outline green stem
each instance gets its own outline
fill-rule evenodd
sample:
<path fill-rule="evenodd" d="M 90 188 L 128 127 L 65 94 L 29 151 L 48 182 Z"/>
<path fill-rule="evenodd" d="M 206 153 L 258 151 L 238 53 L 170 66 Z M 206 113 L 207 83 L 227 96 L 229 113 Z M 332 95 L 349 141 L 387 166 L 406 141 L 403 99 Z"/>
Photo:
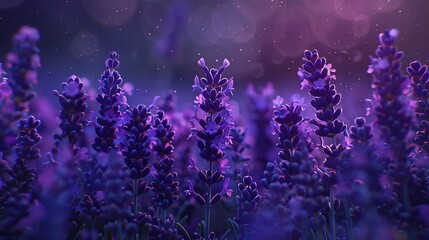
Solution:
<path fill-rule="evenodd" d="M 327 232 L 328 232 L 326 224 L 323 224 L 323 232 L 324 240 L 328 240 L 329 239 L 328 236 Z"/>
<path fill-rule="evenodd" d="M 134 208 L 133 210 L 135 218 L 137 215 L 137 200 L 138 184 L 138 179 L 134 179 L 134 190 L 133 188 L 134 194 Z M 135 239 L 138 240 L 139 238 L 138 234 L 136 234 Z"/>
<path fill-rule="evenodd" d="M 330 195 L 329 199 L 330 205 L 330 216 L 331 234 L 333 236 L 331 236 L 333 240 L 336 240 L 336 236 L 335 219 L 335 214 L 334 203 L 334 199 L 333 188 L 331 188 L 330 191 Z"/>
<path fill-rule="evenodd" d="M 206 203 L 206 214 L 205 216 L 206 228 L 205 235 L 207 239 L 209 237 L 210 229 L 210 213 L 211 207 L 210 203 L 211 197 L 211 184 L 209 184 L 208 189 L 208 191 Z M 212 175 L 213 167 L 213 162 L 210 162 L 210 168 L 209 168 Z"/>
<path fill-rule="evenodd" d="M 162 219 L 164 222 L 167 218 L 167 209 L 163 208 L 161 209 Z"/>
<path fill-rule="evenodd" d="M 410 211 L 411 206 L 410 203 L 408 189 L 408 179 L 407 179 L 401 184 L 402 190 L 402 197 L 404 205 L 407 211 Z"/>
<path fill-rule="evenodd" d="M 303 240 L 307 240 L 310 232 L 311 232 L 311 229 L 308 228 L 308 222 L 305 220 L 304 219 L 301 223 L 301 230 L 302 238 Z"/>
<path fill-rule="evenodd" d="M 353 228 L 353 223 L 351 218 L 350 207 L 349 203 L 347 199 L 343 199 L 344 203 L 345 214 L 346 218 L 347 230 L 348 234 L 348 238 L 349 240 L 353 240 L 354 239 Z"/>
<path fill-rule="evenodd" d="M 134 190 L 133 188 L 134 192 L 134 216 L 138 215 L 137 214 L 137 198 L 138 184 L 138 180 L 136 179 L 134 179 Z"/>

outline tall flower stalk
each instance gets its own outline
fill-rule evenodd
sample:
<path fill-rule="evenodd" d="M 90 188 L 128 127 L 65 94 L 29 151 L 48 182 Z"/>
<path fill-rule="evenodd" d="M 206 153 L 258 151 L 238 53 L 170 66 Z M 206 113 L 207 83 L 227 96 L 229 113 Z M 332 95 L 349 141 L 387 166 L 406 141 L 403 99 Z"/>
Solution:
<path fill-rule="evenodd" d="M 9 74 L 9 80 L 8 82 L 13 91 L 13 97 L 17 110 L 21 110 L 28 111 L 28 102 L 35 97 L 36 93 L 32 89 L 37 82 L 37 69 L 41 67 L 39 53 L 41 52 L 37 46 L 37 42 L 39 41 L 40 37 L 38 29 L 27 26 L 22 26 L 18 33 L 14 35 L 13 42 L 13 48 L 7 57 L 7 66 Z"/>
<path fill-rule="evenodd" d="M 389 171 L 393 181 L 400 184 L 400 188 L 394 190 L 398 195 L 405 212 L 409 214 L 411 210 L 408 187 L 411 176 L 410 167 L 411 163 L 409 158 L 410 148 L 408 139 L 410 130 L 413 124 L 412 116 L 409 110 L 409 104 L 408 95 L 405 91 L 409 82 L 408 78 L 402 74 L 401 67 L 401 60 L 403 56 L 403 52 L 399 51 L 394 45 L 395 40 L 399 37 L 399 33 L 396 29 L 392 29 L 380 34 L 379 37 L 380 44 L 375 52 L 375 56 L 371 58 L 371 63 L 367 72 L 372 74 L 373 80 L 372 86 L 375 91 L 374 95 L 376 103 L 374 110 L 377 119 L 376 124 L 380 131 L 381 136 L 389 146 L 391 154 L 393 159 Z"/>
<path fill-rule="evenodd" d="M 151 187 L 155 195 L 152 199 L 152 201 L 159 211 L 159 217 L 163 220 L 167 220 L 167 209 L 179 198 L 178 191 L 179 182 L 176 180 L 178 175 L 173 169 L 174 159 L 169 156 L 173 153 L 174 148 L 172 144 L 175 133 L 172 129 L 172 127 L 163 110 L 159 110 L 154 117 L 154 124 L 153 122 L 155 144 L 153 149 L 159 159 L 154 165 L 156 172 Z"/>
<path fill-rule="evenodd" d="M 186 194 L 196 196 L 197 200 L 206 207 L 205 216 L 205 222 L 206 226 L 205 233 L 205 237 L 208 238 L 210 233 L 211 217 L 211 210 L 212 206 L 221 200 L 222 196 L 226 194 L 230 196 L 231 192 L 228 188 L 229 179 L 224 179 L 224 174 L 222 169 L 215 170 L 214 165 L 224 159 L 226 146 L 231 143 L 230 130 L 234 125 L 231 115 L 231 108 L 228 102 L 228 95 L 232 93 L 233 89 L 233 79 L 223 78 L 221 75 L 231 63 L 226 59 L 224 60 L 222 66 L 218 69 L 213 68 L 209 69 L 205 64 L 205 60 L 201 58 L 198 63 L 206 74 L 206 77 L 199 78 L 195 76 L 193 89 L 199 91 L 199 94 L 194 102 L 195 115 L 191 122 L 193 127 L 191 135 L 197 139 L 200 158 L 201 157 L 209 163 L 209 169 L 197 170 L 200 180 L 207 185 L 207 194 L 203 197 L 195 192 L 191 183 Z M 212 185 L 224 180 L 224 186 L 221 192 L 212 195 Z"/>
<path fill-rule="evenodd" d="M 424 65 L 417 61 L 413 61 L 407 68 L 408 73 L 411 78 L 412 97 L 416 102 L 415 114 L 416 116 L 417 122 L 415 126 L 416 130 L 415 142 L 417 143 L 421 150 L 423 150 L 427 153 L 429 153 L 429 144 L 428 146 L 429 138 L 429 78 L 428 67 Z"/>
<path fill-rule="evenodd" d="M 339 118 L 343 110 L 338 105 L 341 99 L 341 95 L 336 91 L 334 81 L 336 78 L 331 64 L 327 64 L 325 57 L 319 57 L 318 51 L 314 49 L 313 51 L 306 50 L 304 53 L 304 64 L 299 68 L 298 75 L 300 76 L 302 88 L 308 89 L 310 95 L 315 98 L 311 101 L 311 106 L 316 110 L 315 119 L 309 121 L 319 128 L 314 132 L 322 138 L 328 138 L 332 139 L 332 144 L 326 146 L 322 146 L 326 157 L 324 165 L 328 173 L 328 179 L 327 184 L 330 190 L 329 197 L 329 215 L 332 238 L 336 239 L 336 233 L 335 224 L 336 226 L 334 203 L 335 205 L 334 186 L 336 180 L 336 176 L 338 169 L 341 165 L 341 156 L 345 149 L 343 145 L 337 143 L 336 136 L 342 133 L 346 130 L 346 126 Z"/>
<path fill-rule="evenodd" d="M 119 54 L 113 51 L 109 55 L 105 62 L 106 69 L 101 76 L 99 92 L 96 98 L 97 102 L 100 104 L 99 111 L 100 116 L 96 117 L 94 125 L 96 136 L 92 145 L 93 149 L 98 152 L 99 157 L 107 157 L 107 168 L 104 175 L 106 180 L 102 183 L 105 194 L 104 200 L 107 202 L 101 208 L 100 219 L 104 220 L 104 235 L 111 237 L 120 237 L 124 236 L 127 223 L 132 218 L 132 212 L 129 208 L 129 202 L 131 198 L 130 191 L 124 191 L 129 189 L 129 185 L 125 185 L 125 190 L 123 184 L 129 176 L 135 173 L 132 170 L 128 171 L 123 169 L 123 163 L 118 154 L 119 147 L 123 139 L 121 135 L 124 122 L 122 111 L 128 106 L 124 91 L 120 88 L 123 81 L 120 74 L 116 69 L 119 65 Z"/>
<path fill-rule="evenodd" d="M 137 216 L 138 210 L 138 200 L 141 195 L 149 190 L 148 183 L 143 179 L 151 172 L 148 167 L 149 159 L 151 154 L 150 145 L 151 140 L 148 134 L 151 127 L 152 114 L 148 108 L 143 105 L 139 105 L 134 108 L 130 108 L 125 112 L 123 122 L 124 122 L 123 129 L 123 138 L 121 142 L 122 154 L 124 157 L 125 163 L 130 171 L 129 177 L 130 181 L 126 183 L 127 189 L 133 193 L 133 213 Z"/>
<path fill-rule="evenodd" d="M 100 116 L 96 118 L 95 129 L 97 135 L 92 146 L 97 152 L 104 152 L 106 153 L 117 147 L 115 134 L 118 125 L 122 117 L 121 108 L 127 105 L 126 102 L 126 98 L 120 86 L 123 81 L 119 73 L 116 69 L 120 63 L 118 59 L 120 55 L 116 52 L 111 52 L 108 59 L 105 62 L 106 69 L 101 76 L 99 92 L 96 99 L 100 106 L 99 112 Z"/>
<path fill-rule="evenodd" d="M 16 237 L 16 234 L 24 230 L 15 227 L 21 219 L 25 217 L 30 213 L 30 209 L 35 198 L 33 187 L 36 179 L 35 168 L 41 156 L 39 147 L 37 146 L 41 140 L 41 136 L 38 134 L 37 129 L 40 125 L 40 121 L 35 119 L 32 115 L 30 117 L 20 120 L 18 128 L 18 136 L 16 140 L 16 148 L 15 150 L 17 157 L 15 164 L 10 168 L 8 168 L 6 163 L 2 163 L 2 171 L 10 176 L 6 178 L 2 177 L 2 181 L 5 181 L 5 186 L 1 188 L 2 198 L 0 216 L 0 235 L 3 236 Z"/>
<path fill-rule="evenodd" d="M 56 90 L 53 91 L 54 95 L 58 97 L 59 102 L 61 106 L 60 118 L 61 120 L 60 126 L 61 130 L 61 134 L 55 134 L 54 137 L 56 141 L 55 146 L 56 144 L 55 154 L 58 148 L 61 141 L 66 140 L 70 146 L 71 150 L 75 150 L 77 148 L 81 145 L 82 137 L 84 134 L 84 128 L 87 123 L 85 116 L 85 112 L 87 108 L 86 101 L 88 97 L 83 87 L 83 83 L 81 79 L 73 75 L 67 81 L 62 83 L 62 93 Z"/>
<path fill-rule="evenodd" d="M 37 44 L 40 38 L 38 30 L 28 26 L 24 26 L 14 35 L 13 42 L 13 47 L 11 52 L 7 54 L 6 70 L 8 77 L 3 79 L 3 69 L 0 68 L 1 73 L 0 86 L 0 150 L 4 155 L 8 155 L 16 137 L 16 128 L 14 125 L 22 116 L 29 112 L 29 102 L 34 98 L 36 94 L 32 87 L 37 83 L 37 70 L 41 67 L 39 55 L 40 51 Z"/>

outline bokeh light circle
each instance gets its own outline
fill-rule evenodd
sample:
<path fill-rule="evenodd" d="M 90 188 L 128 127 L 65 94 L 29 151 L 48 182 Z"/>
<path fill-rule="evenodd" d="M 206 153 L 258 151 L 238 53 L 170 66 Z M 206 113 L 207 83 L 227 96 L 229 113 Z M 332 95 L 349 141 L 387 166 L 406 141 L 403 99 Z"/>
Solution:
<path fill-rule="evenodd" d="M 222 39 L 229 39 L 234 37 L 243 27 L 243 23 L 240 15 L 235 8 L 230 8 L 232 7 L 228 4 L 221 7 L 212 14 L 211 22 L 214 30 L 218 37 Z"/>
<path fill-rule="evenodd" d="M 238 1 L 234 1 L 235 7 L 242 15 L 246 17 L 246 16 L 250 14 L 256 21 L 260 21 L 266 19 L 272 15 L 275 11 L 279 9 L 279 5 L 281 1 L 277 0 L 266 1 L 256 0 L 236 0 Z"/>
<path fill-rule="evenodd" d="M 191 15 L 188 22 L 187 28 L 189 37 L 197 44 L 201 46 L 207 46 L 215 44 L 219 39 L 219 37 L 214 29 L 211 21 L 214 10 L 208 7 L 202 7 L 195 10 Z"/>
<path fill-rule="evenodd" d="M 173 31 L 175 26 L 174 19 L 174 15 L 172 10 L 170 6 L 163 2 L 151 2 L 146 4 L 142 12 L 141 25 L 142 30 L 144 34 L 152 36 L 150 39 L 157 39 L 169 35 Z"/>
<path fill-rule="evenodd" d="M 288 57 L 294 57 L 301 56 L 303 49 L 307 49 L 311 42 L 311 33 L 307 24 L 303 19 L 285 14 L 281 14 L 274 26 L 273 33 L 273 39 L 276 48 L 281 55 Z"/>
<path fill-rule="evenodd" d="M 362 37 L 368 34 L 370 30 L 371 26 L 371 20 L 367 17 L 364 15 L 360 15 L 362 16 L 357 16 L 355 20 L 352 23 L 352 29 L 355 36 Z"/>
<path fill-rule="evenodd" d="M 303 0 L 304 4 L 315 13 L 318 15 L 330 15 L 334 13 L 335 11 L 334 4 L 333 0 Z"/>
<path fill-rule="evenodd" d="M 263 64 L 258 62 L 259 63 L 254 63 L 250 65 L 249 69 L 252 76 L 258 79 L 259 78 L 260 78 L 264 75 L 265 69 L 264 65 Z"/>
<path fill-rule="evenodd" d="M 72 39 L 71 49 L 73 56 L 78 57 L 82 57 L 91 55 L 97 51 L 99 50 L 99 42 L 97 38 L 93 33 L 86 31 L 81 31 L 74 36 L 73 41 Z"/>
<path fill-rule="evenodd" d="M 128 22 L 133 16 L 136 9 L 137 4 L 137 0 L 82 0 L 83 6 L 87 13 L 91 18 L 97 22 L 102 25 L 109 26 L 121 26 Z"/>
<path fill-rule="evenodd" d="M 0 0 L 0 9 L 5 9 L 15 7 L 19 5 L 24 1 L 22 0 Z"/>
<path fill-rule="evenodd" d="M 354 47 L 359 41 L 359 37 L 355 36 L 352 30 L 352 22 L 333 16 L 322 16 L 310 15 L 310 24 L 313 34 L 318 41 L 331 48 L 336 49 L 348 49 Z"/>

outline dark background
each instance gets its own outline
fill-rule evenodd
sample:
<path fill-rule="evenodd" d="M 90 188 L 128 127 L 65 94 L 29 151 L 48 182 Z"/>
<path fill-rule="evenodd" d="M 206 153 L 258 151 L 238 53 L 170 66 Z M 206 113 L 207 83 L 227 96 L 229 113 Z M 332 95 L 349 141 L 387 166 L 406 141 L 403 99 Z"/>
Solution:
<path fill-rule="evenodd" d="M 0 0 L 0 56 L 5 56 L 11 47 L 11 38 L 21 25 L 29 25 L 39 29 L 41 36 L 40 44 L 42 64 L 39 74 L 39 85 L 37 89 L 40 95 L 51 96 L 52 89 L 56 88 L 72 74 L 88 78 L 94 87 L 98 86 L 97 80 L 104 69 L 104 60 L 112 49 L 120 53 L 121 65 L 118 69 L 126 82 L 131 82 L 136 86 L 130 102 L 148 104 L 151 98 L 170 89 L 177 90 L 180 106 L 190 106 L 195 95 L 192 91 L 193 77 L 202 73 L 196 62 L 200 57 L 204 57 L 208 65 L 218 67 L 226 56 L 231 62 L 231 67 L 225 72 L 225 76 L 234 76 L 236 87 L 235 100 L 242 101 L 248 82 L 259 86 L 272 81 L 278 93 L 286 98 L 294 92 L 299 92 L 300 84 L 296 72 L 300 65 L 303 50 L 317 48 L 337 70 L 337 86 L 344 96 L 342 105 L 352 118 L 365 112 L 365 98 L 371 98 L 371 76 L 366 73 L 369 57 L 378 45 L 378 32 L 391 28 L 397 28 L 401 31 L 397 46 L 406 53 L 404 64 L 415 59 L 429 63 L 429 0 L 239 0 L 235 1 L 187 0 L 161 1 L 147 0 Z"/>

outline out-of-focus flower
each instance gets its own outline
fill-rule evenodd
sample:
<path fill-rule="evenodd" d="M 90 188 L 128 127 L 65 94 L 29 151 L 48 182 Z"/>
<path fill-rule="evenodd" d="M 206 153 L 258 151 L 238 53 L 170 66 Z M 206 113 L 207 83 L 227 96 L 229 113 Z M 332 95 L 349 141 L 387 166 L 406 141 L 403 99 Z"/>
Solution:
<path fill-rule="evenodd" d="M 36 94 L 32 89 L 33 85 L 37 83 L 37 69 L 41 67 L 39 53 L 39 48 L 37 47 L 37 43 L 40 37 L 37 29 L 27 26 L 23 26 L 13 38 L 13 50 L 8 54 L 7 61 L 7 68 L 9 75 L 9 79 L 8 83 L 13 91 L 14 100 L 17 110 L 23 110 L 28 111 L 28 103 Z"/>
<path fill-rule="evenodd" d="M 394 192 L 396 196 L 391 207 L 391 212 L 399 221 L 408 224 L 406 232 L 409 237 L 414 236 L 419 230 L 419 226 L 425 221 L 416 217 L 411 213 L 415 211 L 421 197 L 417 198 L 414 196 L 428 196 L 422 192 L 417 183 L 421 177 L 414 176 L 416 171 L 413 160 L 410 154 L 413 150 L 414 146 L 410 144 L 410 131 L 414 124 L 409 99 L 410 94 L 407 90 L 410 81 L 407 77 L 403 75 L 401 68 L 401 60 L 404 54 L 395 47 L 394 43 L 398 36 L 398 30 L 392 29 L 384 32 L 379 35 L 380 44 L 375 52 L 375 56 L 371 58 L 371 63 L 369 67 L 371 70 L 373 79 L 372 86 L 375 91 L 375 106 L 374 111 L 376 118 L 376 127 L 379 129 L 381 138 L 388 144 L 390 156 L 388 168 L 388 172 L 392 182 L 390 190 Z M 415 84 L 420 82 L 420 78 L 414 74 L 425 71 L 416 64 L 409 69 Z M 419 90 L 415 89 L 414 94 L 419 94 Z"/>
<path fill-rule="evenodd" d="M 265 168 L 265 165 L 275 157 L 274 139 L 271 131 L 270 124 L 273 114 L 274 105 L 278 104 L 282 100 L 279 98 L 275 99 L 275 102 L 273 102 L 275 91 L 272 83 L 267 83 L 266 85 L 260 88 L 255 88 L 254 84 L 248 84 L 246 92 L 248 102 L 247 104 L 249 112 L 247 123 L 249 124 L 248 130 L 249 142 L 250 147 L 249 152 L 252 156 L 255 165 L 252 169 L 256 172 L 261 171 Z"/>
<path fill-rule="evenodd" d="M 249 170 L 247 164 L 244 164 L 238 177 L 239 181 L 238 186 L 238 190 L 239 192 L 236 198 L 237 204 L 237 215 L 234 219 L 242 228 L 244 235 L 250 234 L 253 228 L 253 224 L 257 222 L 258 204 L 261 198 L 257 189 L 257 185 L 249 174 Z"/>
<path fill-rule="evenodd" d="M 39 147 L 37 146 L 41 140 L 41 136 L 38 134 L 37 129 L 40 125 L 40 121 L 35 119 L 32 115 L 27 118 L 20 120 L 18 130 L 19 128 L 15 151 L 17 156 L 15 164 L 10 168 L 2 161 L 0 165 L 2 180 L 5 181 L 5 185 L 0 192 L 3 193 L 0 202 L 2 207 L 2 211 L 0 211 L 0 232 L 9 238 L 13 238 L 22 233 L 23 229 L 14 229 L 19 222 L 20 221 L 29 214 L 29 210 L 34 200 L 33 186 L 36 176 L 34 166 L 36 166 L 41 156 Z M 4 173 L 10 176 L 8 177 L 3 177 Z"/>

